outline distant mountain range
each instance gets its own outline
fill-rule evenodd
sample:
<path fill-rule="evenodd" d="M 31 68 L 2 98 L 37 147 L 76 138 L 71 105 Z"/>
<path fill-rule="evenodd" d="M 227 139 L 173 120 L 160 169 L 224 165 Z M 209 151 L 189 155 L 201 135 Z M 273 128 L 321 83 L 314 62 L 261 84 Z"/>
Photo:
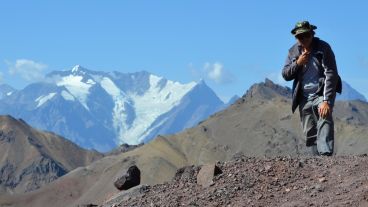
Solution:
<path fill-rule="evenodd" d="M 91 148 L 104 152 L 108 151 L 123 143 L 136 144 L 149 141 L 159 134 L 172 134 L 193 126 L 202 120 L 226 106 L 207 85 L 204 81 L 182 84 L 145 72 L 130 73 L 110 72 L 109 73 L 92 71 L 78 65 L 68 71 L 56 71 L 47 75 L 46 81 L 30 84 L 22 90 L 17 91 L 6 85 L 0 86 L 0 114 L 8 114 L 23 119 L 36 128 L 51 131 L 66 137 L 84 148 Z"/>
<path fill-rule="evenodd" d="M 91 71 L 78 65 L 67 71 L 56 71 L 46 75 L 46 81 L 33 83 L 20 90 L 16 90 L 7 84 L 0 85 L 0 114 L 8 114 L 17 118 L 21 118 L 34 127 L 59 134 L 69 139 L 84 148 L 95 149 L 101 152 L 106 152 L 123 144 L 135 145 L 148 142 L 158 135 L 173 134 L 194 126 L 214 113 L 226 108 L 240 98 L 236 96 L 232 97 L 228 103 L 223 103 L 214 92 L 204 81 L 182 84 L 143 71 L 134 73 L 104 72 Z M 337 100 L 361 100 L 366 101 L 365 97 L 344 82 L 343 87 L 343 94 L 338 96 Z"/>

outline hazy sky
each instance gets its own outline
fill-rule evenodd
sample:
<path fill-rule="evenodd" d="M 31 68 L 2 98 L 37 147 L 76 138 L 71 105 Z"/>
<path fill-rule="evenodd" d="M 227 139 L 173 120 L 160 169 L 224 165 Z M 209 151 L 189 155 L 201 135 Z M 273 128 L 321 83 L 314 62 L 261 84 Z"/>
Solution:
<path fill-rule="evenodd" d="M 266 77 L 284 85 L 280 74 L 289 48 L 295 41 L 290 31 L 298 20 L 308 20 L 318 27 L 315 35 L 330 43 L 335 53 L 341 78 L 368 98 L 368 11 L 368 1 L 311 0 L 302 2 L 285 0 L 279 1 L 228 1 L 206 0 L 158 1 L 126 1 L 90 0 L 34 1 L 0 0 L 0 82 L 9 84 L 19 89 L 33 81 L 41 80 L 45 74 L 53 70 L 67 70 L 78 64 L 91 70 L 133 72 L 144 70 L 166 78 L 184 83 L 204 79 L 222 99 L 227 99 L 235 94 L 242 96 L 253 83 L 264 81 Z"/>

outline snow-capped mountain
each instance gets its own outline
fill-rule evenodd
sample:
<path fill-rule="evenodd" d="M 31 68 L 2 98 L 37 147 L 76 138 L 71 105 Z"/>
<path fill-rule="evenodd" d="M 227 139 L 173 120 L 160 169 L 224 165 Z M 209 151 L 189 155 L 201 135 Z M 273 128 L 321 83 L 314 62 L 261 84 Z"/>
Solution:
<path fill-rule="evenodd" d="M 46 76 L 47 81 L 30 84 L 22 90 L 16 91 L 0 100 L 0 114 L 9 114 L 23 119 L 35 127 L 60 134 L 86 148 L 93 148 L 100 151 L 107 151 L 122 143 L 137 144 L 149 141 L 159 134 L 171 134 L 193 126 L 221 108 L 224 104 L 209 87 L 202 81 L 198 83 L 193 82 L 185 84 L 178 83 L 146 72 L 128 73 L 112 72 L 108 73 L 92 71 L 77 65 L 70 71 L 55 71 Z"/>
<path fill-rule="evenodd" d="M 356 100 L 367 101 L 366 97 L 350 86 L 347 82 L 343 81 L 342 82 L 342 95 L 338 94 L 336 98 L 338 100 Z"/>

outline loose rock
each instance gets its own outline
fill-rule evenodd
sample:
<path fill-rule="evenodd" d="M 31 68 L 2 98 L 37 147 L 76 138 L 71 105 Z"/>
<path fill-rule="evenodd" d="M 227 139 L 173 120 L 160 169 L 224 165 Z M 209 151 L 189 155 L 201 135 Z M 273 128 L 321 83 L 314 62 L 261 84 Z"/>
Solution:
<path fill-rule="evenodd" d="M 222 173 L 221 169 L 215 164 L 213 164 L 203 165 L 199 172 L 197 176 L 197 184 L 201 185 L 203 187 L 208 187 L 212 185 L 214 176 L 215 176 Z"/>
<path fill-rule="evenodd" d="M 134 165 L 130 167 L 129 166 L 128 170 L 123 171 L 122 175 L 118 177 L 114 183 L 114 186 L 119 190 L 126 190 L 131 188 L 140 184 L 140 175 L 141 173 L 139 169 L 136 165 Z"/>

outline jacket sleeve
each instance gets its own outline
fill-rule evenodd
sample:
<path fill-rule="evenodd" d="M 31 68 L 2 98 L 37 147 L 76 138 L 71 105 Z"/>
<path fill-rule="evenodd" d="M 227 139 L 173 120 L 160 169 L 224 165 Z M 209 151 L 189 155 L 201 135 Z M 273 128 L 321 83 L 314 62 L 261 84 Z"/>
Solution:
<path fill-rule="evenodd" d="M 290 49 L 288 55 L 288 56 L 285 62 L 285 64 L 283 68 L 282 73 L 283 78 L 287 81 L 289 81 L 293 80 L 297 78 L 298 70 L 299 66 L 296 63 L 297 58 L 292 56 L 292 53 Z"/>
<path fill-rule="evenodd" d="M 328 44 L 326 44 L 324 49 L 324 53 L 322 61 L 322 66 L 324 70 L 325 79 L 323 97 L 324 95 L 324 100 L 331 101 L 335 98 L 336 88 L 336 87 L 338 80 L 337 66 L 336 65 L 335 56 L 331 48 Z"/>

